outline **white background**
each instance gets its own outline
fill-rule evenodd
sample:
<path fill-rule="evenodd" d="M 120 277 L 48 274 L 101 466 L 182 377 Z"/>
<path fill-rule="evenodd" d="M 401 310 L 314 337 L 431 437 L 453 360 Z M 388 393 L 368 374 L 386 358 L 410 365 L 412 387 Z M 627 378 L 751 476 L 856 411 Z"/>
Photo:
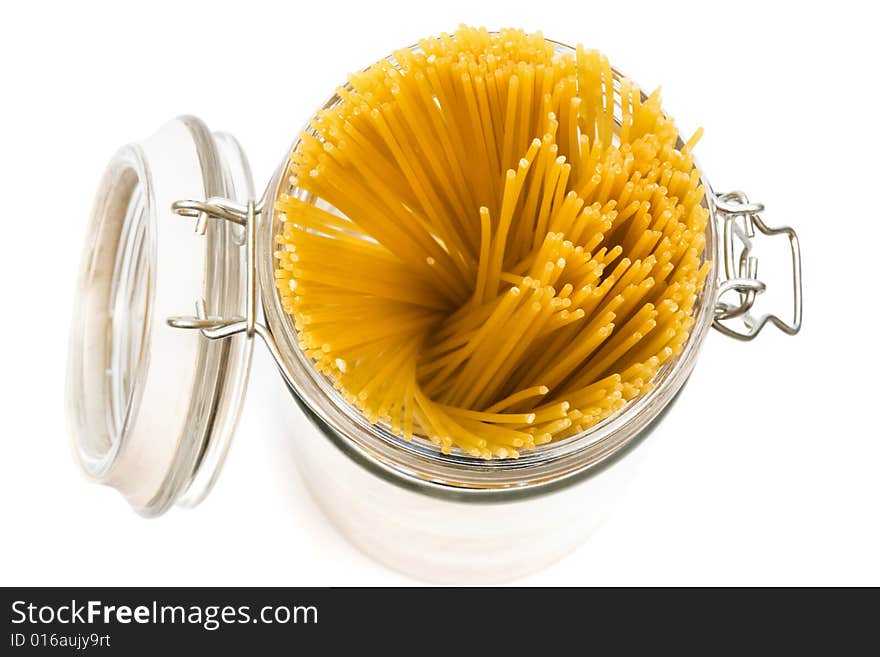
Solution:
<path fill-rule="evenodd" d="M 406 584 L 410 581 L 359 554 L 330 526 L 308 496 L 295 469 L 290 443 L 268 402 L 282 382 L 258 345 L 248 400 L 225 471 L 209 499 L 194 511 L 176 509 L 156 520 L 142 520 L 115 491 L 85 482 L 70 455 L 63 403 L 68 328 L 75 278 L 93 194 L 106 162 L 120 145 L 150 135 L 164 120 L 187 112 L 237 136 L 249 154 L 258 187 L 264 185 L 303 122 L 347 74 L 422 36 L 454 29 L 458 23 L 540 29 L 550 38 L 599 48 L 646 89 L 663 83 L 665 106 L 686 134 L 701 124 L 707 130 L 697 155 L 716 189 L 742 188 L 767 205 L 767 223 L 796 225 L 804 253 L 805 316 L 803 333 L 791 339 L 770 328 L 753 343 L 739 343 L 711 333 L 690 383 L 662 425 L 645 444 L 641 470 L 618 511 L 582 548 L 522 584 L 880 584 L 878 380 L 878 151 L 876 64 L 880 60 L 875 17 L 847 3 L 773 3 L 587 2 L 442 2 L 428 3 L 337 2 L 83 3 L 4 3 L 0 13 L 0 178 L 5 245 L 0 261 L 2 288 L 0 471 L 0 585 L 270 584 L 274 585 Z M 787 291 L 784 273 L 769 283 Z"/>

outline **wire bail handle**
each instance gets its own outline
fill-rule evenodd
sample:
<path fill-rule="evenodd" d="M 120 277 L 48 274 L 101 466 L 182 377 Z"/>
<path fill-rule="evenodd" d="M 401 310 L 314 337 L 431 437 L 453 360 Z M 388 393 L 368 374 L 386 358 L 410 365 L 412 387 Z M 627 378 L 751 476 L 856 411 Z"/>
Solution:
<path fill-rule="evenodd" d="M 763 204 L 750 202 L 746 194 L 740 190 L 716 195 L 711 200 L 717 217 L 722 225 L 723 277 L 719 284 L 713 327 L 726 335 L 744 341 L 753 340 L 769 321 L 786 334 L 795 335 L 801 328 L 802 306 L 801 257 L 797 233 L 790 227 L 771 228 L 764 223 L 760 216 L 764 209 Z M 758 295 L 766 291 L 766 285 L 757 278 L 758 258 L 751 255 L 752 244 L 751 239 L 755 237 L 755 227 L 765 236 L 784 235 L 788 236 L 791 252 L 793 303 L 793 320 L 789 323 L 774 314 L 765 314 L 756 319 L 750 312 Z M 733 291 L 738 294 L 738 303 L 733 303 L 725 300 Z M 741 317 L 740 327 L 733 325 L 728 321 Z M 736 253 L 738 240 L 740 244 L 738 259 Z"/>

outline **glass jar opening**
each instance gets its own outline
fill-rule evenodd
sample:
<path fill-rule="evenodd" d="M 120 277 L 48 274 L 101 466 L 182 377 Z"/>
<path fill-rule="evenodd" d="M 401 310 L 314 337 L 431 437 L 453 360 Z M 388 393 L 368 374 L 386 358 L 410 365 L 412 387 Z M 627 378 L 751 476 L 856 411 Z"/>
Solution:
<path fill-rule="evenodd" d="M 300 189 L 289 189 L 289 161 L 284 161 L 266 191 L 259 244 L 258 265 L 266 317 L 293 380 L 287 380 L 320 428 L 341 447 L 392 473 L 392 479 L 401 477 L 427 485 L 458 489 L 507 489 L 539 486 L 563 479 L 591 468 L 618 451 L 652 423 L 678 393 L 694 366 L 695 358 L 712 322 L 717 283 L 714 255 L 717 243 L 714 210 L 705 198 L 702 205 L 710 212 L 705 231 L 706 244 L 702 262 L 711 261 L 711 268 L 695 305 L 694 324 L 681 354 L 662 365 L 654 380 L 654 389 L 629 402 L 620 411 L 578 434 L 523 452 L 517 459 L 495 459 L 488 461 L 461 453 L 443 454 L 425 438 L 415 438 L 408 443 L 380 425 L 372 425 L 356 407 L 344 399 L 327 377 L 319 373 L 298 346 L 292 318 L 281 310 L 273 274 L 273 252 L 284 223 L 274 211 L 274 203 L 279 194 L 287 193 L 323 209 L 329 209 L 322 200 Z M 614 70 L 614 100 L 619 104 L 619 88 L 624 75 Z M 320 109 L 330 108 L 341 101 L 335 94 Z M 554 44 L 558 53 L 571 53 L 573 49 L 562 44 Z M 620 107 L 615 106 L 615 129 L 620 129 Z M 701 181 L 707 195 L 712 191 L 704 176 Z"/>

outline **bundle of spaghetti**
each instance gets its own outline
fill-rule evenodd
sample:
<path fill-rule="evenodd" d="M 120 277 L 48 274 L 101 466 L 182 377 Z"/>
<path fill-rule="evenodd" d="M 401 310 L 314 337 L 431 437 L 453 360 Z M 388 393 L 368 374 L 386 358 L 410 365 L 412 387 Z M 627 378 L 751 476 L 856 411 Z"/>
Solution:
<path fill-rule="evenodd" d="M 465 28 L 424 41 L 351 76 L 335 102 L 316 115 L 289 158 L 289 188 L 275 203 L 284 223 L 278 241 L 276 281 L 283 309 L 293 317 L 301 349 L 352 405 L 402 438 L 426 437 L 446 453 L 456 449 L 476 458 L 516 457 L 524 450 L 584 432 L 650 390 L 661 366 L 681 354 L 694 321 L 695 304 L 710 266 L 704 257 L 707 212 L 692 150 L 701 133 L 683 143 L 672 121 L 662 112 L 658 91 L 646 97 L 630 80 L 617 77 L 606 58 L 594 51 L 561 52 L 540 34 Z"/>

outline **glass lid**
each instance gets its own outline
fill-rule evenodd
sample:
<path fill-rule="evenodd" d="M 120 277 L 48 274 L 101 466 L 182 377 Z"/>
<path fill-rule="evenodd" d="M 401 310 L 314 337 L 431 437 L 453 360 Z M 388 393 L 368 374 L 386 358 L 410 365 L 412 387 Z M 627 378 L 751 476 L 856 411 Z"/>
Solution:
<path fill-rule="evenodd" d="M 159 515 L 172 504 L 195 505 L 210 491 L 224 459 L 242 406 L 253 344 L 245 335 L 212 342 L 197 331 L 177 330 L 165 318 L 191 310 L 202 321 L 243 314 L 246 301 L 246 259 L 243 229 L 229 222 L 195 221 L 181 217 L 171 207 L 179 199 L 220 197 L 245 202 L 253 197 L 253 183 L 245 156 L 233 137 L 210 132 L 200 120 L 183 116 L 168 123 L 148 139 L 123 147 L 111 160 L 98 188 L 81 265 L 71 335 L 67 388 L 69 420 L 78 461 L 88 477 L 118 489 L 135 509 L 145 515 Z"/>

